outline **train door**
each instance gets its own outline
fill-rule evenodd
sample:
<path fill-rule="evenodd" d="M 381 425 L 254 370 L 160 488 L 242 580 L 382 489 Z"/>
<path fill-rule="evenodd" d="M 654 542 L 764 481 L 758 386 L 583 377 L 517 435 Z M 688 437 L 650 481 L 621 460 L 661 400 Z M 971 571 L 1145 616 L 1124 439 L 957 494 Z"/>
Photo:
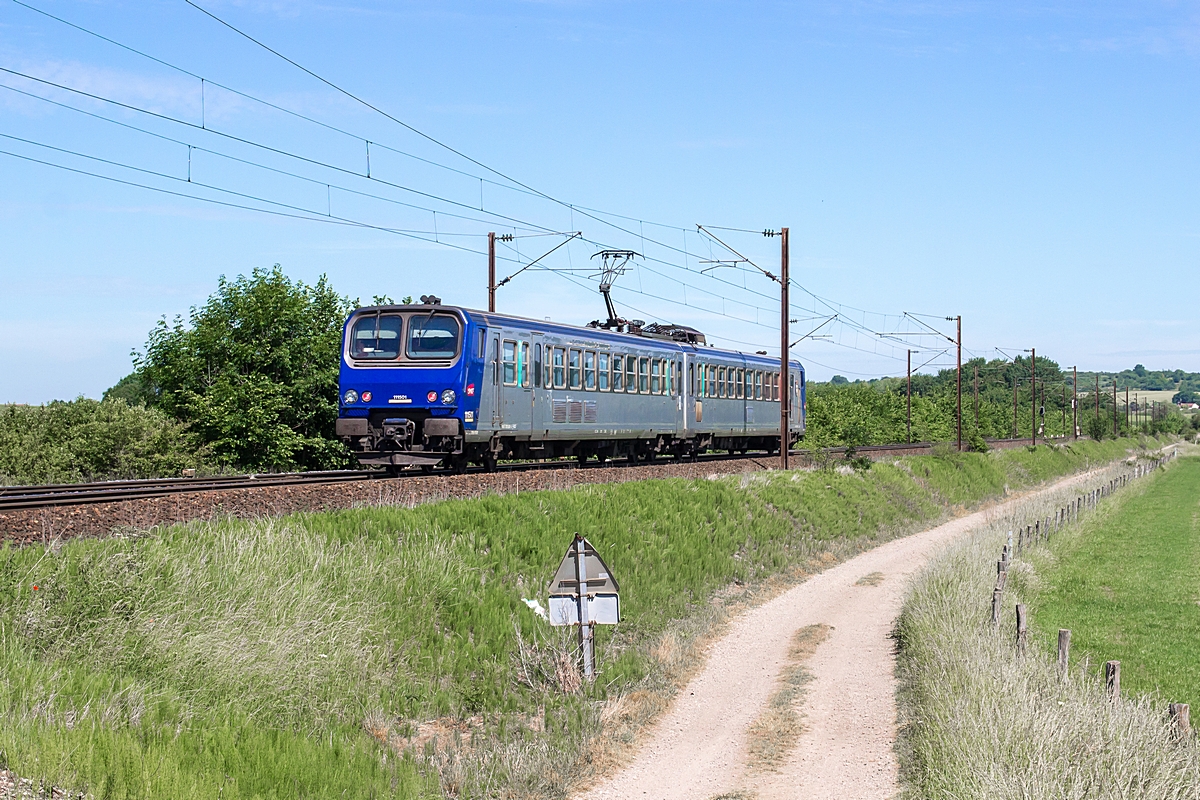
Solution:
<path fill-rule="evenodd" d="M 500 340 L 498 336 L 493 336 L 491 345 L 490 380 L 492 391 L 491 415 L 492 417 L 492 429 L 500 429 L 502 417 L 502 396 L 500 376 Z"/>
<path fill-rule="evenodd" d="M 514 337 L 502 339 L 500 346 L 500 379 L 498 390 L 501 398 L 500 407 L 500 426 L 501 430 L 523 433 L 529 431 L 532 412 L 532 391 L 530 361 L 530 342 Z"/>
<path fill-rule="evenodd" d="M 684 374 L 683 388 L 684 392 L 683 403 L 683 427 L 689 437 L 696 428 L 696 423 L 702 422 L 702 404 L 698 399 L 699 368 L 693 355 L 684 354 Z"/>
<path fill-rule="evenodd" d="M 670 392 L 674 406 L 673 412 L 674 430 L 677 436 L 683 436 L 687 428 L 687 419 L 685 411 L 686 403 L 686 393 L 684 359 L 683 354 L 677 354 L 668 363 L 671 371 Z"/>
<path fill-rule="evenodd" d="M 530 391 L 531 439 L 537 441 L 545 439 L 548 432 L 551 410 L 550 384 L 547 377 L 551 349 L 545 345 L 543 335 L 535 332 L 532 347 L 532 360 L 530 368 L 532 387 Z"/>

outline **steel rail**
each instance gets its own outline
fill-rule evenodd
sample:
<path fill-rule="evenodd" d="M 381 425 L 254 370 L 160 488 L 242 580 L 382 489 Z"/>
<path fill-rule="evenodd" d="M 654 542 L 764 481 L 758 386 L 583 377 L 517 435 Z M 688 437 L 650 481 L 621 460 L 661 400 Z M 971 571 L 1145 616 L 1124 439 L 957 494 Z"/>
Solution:
<path fill-rule="evenodd" d="M 386 471 L 342 470 L 336 471 L 261 474 L 247 475 L 92 482 L 88 483 L 11 486 L 0 487 L 0 512 L 62 506 L 119 502 L 189 493 L 345 483 L 390 477 Z M 621 461 L 593 462 L 581 466 L 574 460 L 565 460 L 501 464 L 498 471 L 513 472 L 554 469 L 585 469 L 676 464 L 677 459 L 663 458 L 633 463 Z M 822 453 L 832 456 L 844 454 L 852 449 L 859 454 L 932 451 L 936 443 L 921 442 L 861 446 L 853 448 L 842 446 L 823 448 Z M 710 453 L 697 457 L 702 462 L 771 458 L 765 451 L 751 453 Z M 988 440 L 990 444 L 1021 445 L 1031 440 L 1025 439 Z M 401 472 L 397 477 L 429 477 L 424 471 Z M 486 474 L 482 468 L 472 468 L 469 474 Z M 803 457 L 802 450 L 794 454 Z M 434 477 L 450 473 L 435 473 Z"/>

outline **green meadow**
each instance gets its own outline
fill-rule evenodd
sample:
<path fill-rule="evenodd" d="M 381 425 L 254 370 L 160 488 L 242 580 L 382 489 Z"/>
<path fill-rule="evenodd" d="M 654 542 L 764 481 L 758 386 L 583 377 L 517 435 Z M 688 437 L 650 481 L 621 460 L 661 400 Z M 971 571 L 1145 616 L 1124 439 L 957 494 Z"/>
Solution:
<path fill-rule="evenodd" d="M 730 609 L 891 538 L 920 529 L 957 510 L 1159 444 L 1150 438 L 979 454 L 942 453 L 875 464 L 869 471 L 842 469 L 599 485 L 403 507 L 377 507 L 258 520 L 200 523 L 0 552 L 0 764 L 24 777 L 108 798 L 558 797 L 608 762 L 661 707 L 697 662 L 697 646 Z M 598 633 L 599 680 L 580 686 L 570 632 L 548 628 L 523 600 L 546 602 L 546 585 L 576 531 L 595 543 L 622 586 L 623 622 Z"/>
<path fill-rule="evenodd" d="M 1122 689 L 1130 693 L 1155 693 L 1170 702 L 1185 702 L 1200 709 L 1200 548 L 1200 457 L 1187 457 L 1141 484 L 1107 513 L 1051 545 L 1049 562 L 1041 568 L 1041 589 L 1035 603 L 1035 621 L 1046 636 L 1057 636 L 1057 628 L 1071 628 L 1074 659 L 1088 658 L 1097 670 L 1108 660 L 1120 660 Z"/>

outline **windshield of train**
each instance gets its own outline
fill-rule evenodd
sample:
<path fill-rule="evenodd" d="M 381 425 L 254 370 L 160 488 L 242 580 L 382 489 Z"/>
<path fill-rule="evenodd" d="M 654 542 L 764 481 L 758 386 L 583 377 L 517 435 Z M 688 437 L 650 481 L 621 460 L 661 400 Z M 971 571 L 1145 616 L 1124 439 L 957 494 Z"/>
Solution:
<path fill-rule="evenodd" d="M 409 358 L 447 359 L 452 358 L 458 353 L 460 333 L 459 322 L 454 317 L 443 314 L 433 315 L 414 315 L 409 318 L 409 325 L 406 353 Z"/>
<path fill-rule="evenodd" d="M 360 317 L 352 326 L 349 348 L 351 358 L 359 359 L 394 359 L 399 356 L 401 336 L 402 318 L 397 315 L 388 315 L 372 314 Z"/>

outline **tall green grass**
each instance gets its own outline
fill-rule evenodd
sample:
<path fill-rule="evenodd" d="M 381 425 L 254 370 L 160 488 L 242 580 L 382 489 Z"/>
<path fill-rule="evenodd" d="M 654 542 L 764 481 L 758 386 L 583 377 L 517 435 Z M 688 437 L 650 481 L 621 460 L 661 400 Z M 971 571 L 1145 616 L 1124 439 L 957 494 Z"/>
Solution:
<path fill-rule="evenodd" d="M 1093 663 L 1077 657 L 1066 675 L 1060 675 L 1047 636 L 1035 637 L 1024 656 L 1017 654 L 1014 632 L 1014 604 L 1034 599 L 1041 584 L 1037 563 L 1047 557 L 1043 547 L 1010 566 L 1001 625 L 996 629 L 990 622 L 991 591 L 996 575 L 995 565 L 1008 531 L 1045 517 L 1074 498 L 1080 490 L 1066 490 L 1022 505 L 995 519 L 931 564 L 914 582 L 898 623 L 902 772 L 906 797 L 927 799 L 992 798 L 1200 798 L 1200 749 L 1193 738 L 1178 742 L 1171 730 L 1162 698 L 1128 693 L 1114 702 L 1107 697 Z M 1110 520 L 1113 507 L 1146 490 L 1146 483 L 1136 483 L 1101 504 L 1100 509 L 1052 541 L 1052 546 Z M 1043 620 L 1035 609 L 1033 626 L 1048 633 L 1053 621 Z M 1124 468 L 1113 468 L 1084 489 L 1092 488 Z"/>
<path fill-rule="evenodd" d="M 589 486 L 405 507 L 374 507 L 263 520 L 198 523 L 133 535 L 0 552 L 0 763 L 21 775 L 110 797 L 557 797 L 596 769 L 613 741 L 625 740 L 663 705 L 696 660 L 695 643 L 746 588 L 797 579 L 842 558 L 937 520 L 953 508 L 1112 459 L 1136 443 L 1088 443 L 1073 447 L 898 459 L 863 472 L 842 469 Z M 570 633 L 550 629 L 525 606 L 524 598 L 546 600 L 547 582 L 576 531 L 596 544 L 621 584 L 624 621 L 599 633 L 600 680 L 577 690 Z"/>

